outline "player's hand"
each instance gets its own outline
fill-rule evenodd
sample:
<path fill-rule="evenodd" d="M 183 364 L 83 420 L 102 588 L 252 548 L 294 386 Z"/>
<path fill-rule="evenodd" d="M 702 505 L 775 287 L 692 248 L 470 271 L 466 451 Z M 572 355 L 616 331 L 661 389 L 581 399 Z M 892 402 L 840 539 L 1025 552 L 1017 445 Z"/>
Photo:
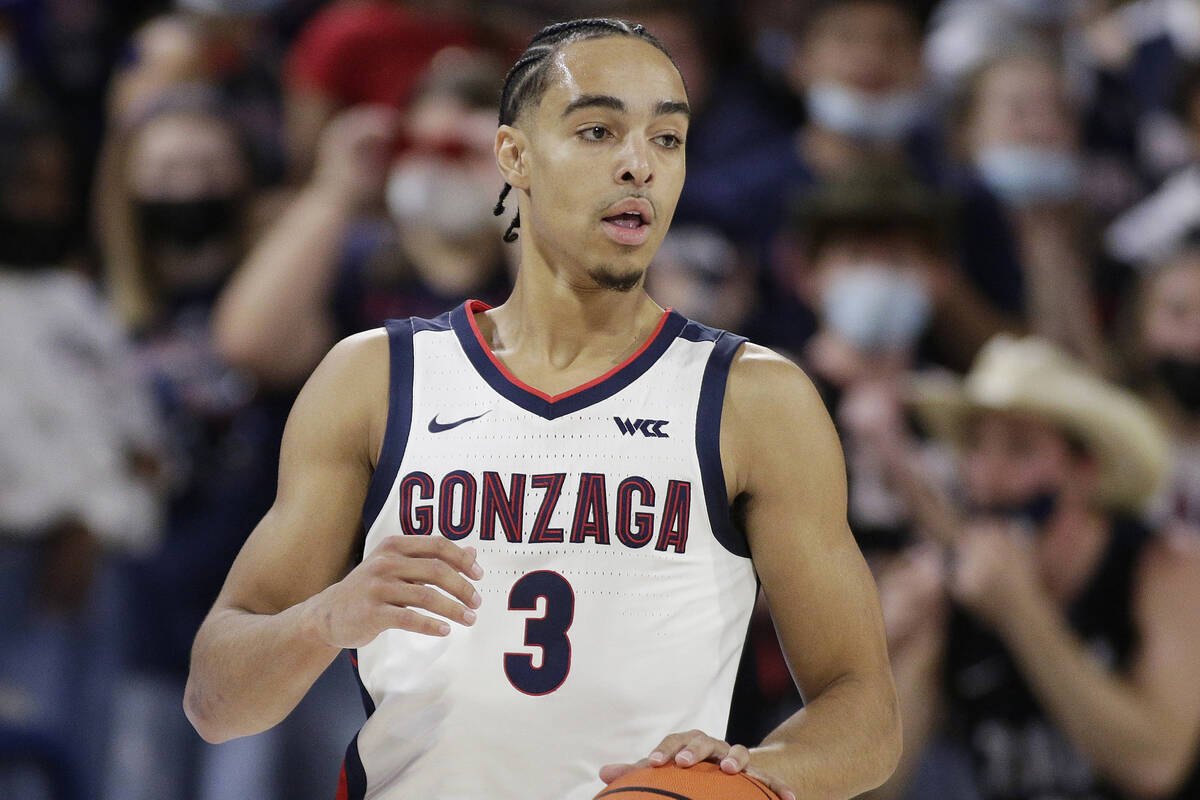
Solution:
<path fill-rule="evenodd" d="M 679 766 L 685 768 L 704 761 L 718 762 L 722 770 L 728 774 L 744 772 L 765 784 L 783 800 L 796 800 L 794 793 L 779 779 L 764 773 L 751 766 L 749 749 L 741 745 L 730 745 L 722 740 L 711 737 L 697 730 L 672 734 L 663 739 L 648 757 L 635 763 L 605 765 L 600 771 L 600 778 L 607 784 L 636 769 L 648 766 L 662 766 L 672 761 Z"/>
<path fill-rule="evenodd" d="M 473 624 L 481 599 L 473 584 L 466 578 L 479 579 L 483 574 L 473 547 L 462 548 L 442 536 L 390 536 L 344 578 L 307 601 L 317 635 L 328 645 L 339 648 L 354 648 L 366 645 L 385 629 L 400 629 L 433 636 L 447 636 L 451 629 L 445 619 L 468 626 Z"/>

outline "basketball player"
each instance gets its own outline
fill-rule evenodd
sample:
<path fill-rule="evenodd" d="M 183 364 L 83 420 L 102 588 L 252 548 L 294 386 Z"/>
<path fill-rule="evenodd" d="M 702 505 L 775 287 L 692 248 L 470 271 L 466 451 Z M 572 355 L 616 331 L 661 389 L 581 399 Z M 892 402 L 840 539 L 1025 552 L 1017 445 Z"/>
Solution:
<path fill-rule="evenodd" d="M 706 759 L 760 776 L 783 797 L 850 797 L 884 782 L 899 759 L 898 714 L 875 588 L 846 524 L 845 471 L 835 431 L 808 379 L 784 358 L 660 308 L 642 290 L 644 274 L 670 223 L 682 185 L 689 112 L 681 76 L 659 43 L 640 27 L 612 20 L 577 20 L 540 31 L 506 78 L 495 148 L 499 168 L 517 201 L 521 267 L 512 296 L 496 309 L 471 301 L 434 320 L 404 319 L 336 344 L 297 399 L 284 436 L 277 501 L 245 545 L 195 643 L 185 707 L 200 735 L 213 742 L 262 731 L 282 719 L 342 649 L 353 649 L 370 716 L 348 751 L 340 797 L 589 799 L 634 762 L 690 765 Z M 762 584 L 806 706 L 752 750 L 720 740 L 758 580 Z"/>

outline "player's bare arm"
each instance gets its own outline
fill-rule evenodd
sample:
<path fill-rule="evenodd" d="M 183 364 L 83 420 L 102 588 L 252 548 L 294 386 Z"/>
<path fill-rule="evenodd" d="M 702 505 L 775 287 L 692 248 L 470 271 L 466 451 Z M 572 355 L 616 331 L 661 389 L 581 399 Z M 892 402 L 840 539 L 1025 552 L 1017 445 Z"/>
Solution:
<path fill-rule="evenodd" d="M 189 719 L 204 738 L 215 742 L 260 732 L 281 721 L 343 648 L 364 645 L 385 629 L 400 628 L 431 636 L 447 636 L 451 623 L 470 625 L 479 600 L 468 578 L 481 575 L 473 553 L 441 537 L 392 538 L 354 567 L 360 541 L 362 508 L 382 440 L 387 414 L 389 362 L 387 336 L 378 330 L 348 338 L 333 349 L 306 384 L 291 412 L 282 444 L 279 485 L 275 503 L 246 542 L 195 641 L 184 704 Z"/>
<path fill-rule="evenodd" d="M 646 761 L 657 765 L 673 759 L 682 766 L 715 759 L 727 773 L 745 769 L 785 797 L 850 797 L 883 784 L 896 766 L 900 751 L 900 721 L 875 585 L 846 522 L 847 487 L 840 444 L 826 410 L 810 381 L 796 366 L 764 348 L 747 343 L 731 367 L 721 427 L 721 446 L 728 496 L 744 502 L 746 534 L 787 660 L 807 706 L 752 749 L 731 745 L 700 731 L 675 733 L 665 738 Z M 608 767 L 602 776 L 611 781 L 624 770 Z"/>
<path fill-rule="evenodd" d="M 819 395 L 807 377 L 794 365 L 766 349 L 748 344 L 731 369 L 722 428 L 722 452 L 730 498 L 744 498 L 746 533 L 787 661 L 807 706 L 751 750 L 751 766 L 781 778 L 801 797 L 850 797 L 881 784 L 894 769 L 900 752 L 900 723 L 875 585 L 848 527 L 846 475 L 839 440 Z"/>

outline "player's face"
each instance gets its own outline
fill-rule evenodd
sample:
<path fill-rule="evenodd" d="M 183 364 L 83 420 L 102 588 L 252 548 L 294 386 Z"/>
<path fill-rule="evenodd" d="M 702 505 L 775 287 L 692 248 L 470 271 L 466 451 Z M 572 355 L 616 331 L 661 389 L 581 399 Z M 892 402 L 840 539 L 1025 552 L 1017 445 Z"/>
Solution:
<path fill-rule="evenodd" d="M 528 177 L 529 213 L 522 216 L 522 232 L 548 263 L 577 272 L 569 278 L 591 288 L 626 290 L 636 287 L 669 228 L 685 177 L 684 141 L 689 120 L 685 89 L 678 72 L 663 53 L 643 41 L 623 36 L 576 42 L 561 49 L 550 68 L 551 84 L 538 106 L 526 110 L 518 125 L 528 136 L 523 155 Z"/>

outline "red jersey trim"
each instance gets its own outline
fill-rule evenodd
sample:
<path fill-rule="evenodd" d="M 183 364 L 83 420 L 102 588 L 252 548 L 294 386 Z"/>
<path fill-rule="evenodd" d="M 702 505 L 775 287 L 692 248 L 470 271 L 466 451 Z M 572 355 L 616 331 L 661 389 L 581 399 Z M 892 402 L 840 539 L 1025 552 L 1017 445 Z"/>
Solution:
<path fill-rule="evenodd" d="M 479 300 L 467 300 L 466 305 L 466 316 L 475 337 L 483 351 L 498 370 L 510 383 L 541 399 L 551 403 L 564 399 L 598 385 L 622 371 L 640 357 L 654 342 L 658 337 L 671 314 L 672 308 L 665 309 L 655 329 L 637 350 L 621 363 L 593 380 L 553 396 L 545 393 L 527 384 L 512 374 L 500 360 L 496 357 L 483 337 L 475 319 L 475 313 L 489 310 L 493 307 Z"/>

